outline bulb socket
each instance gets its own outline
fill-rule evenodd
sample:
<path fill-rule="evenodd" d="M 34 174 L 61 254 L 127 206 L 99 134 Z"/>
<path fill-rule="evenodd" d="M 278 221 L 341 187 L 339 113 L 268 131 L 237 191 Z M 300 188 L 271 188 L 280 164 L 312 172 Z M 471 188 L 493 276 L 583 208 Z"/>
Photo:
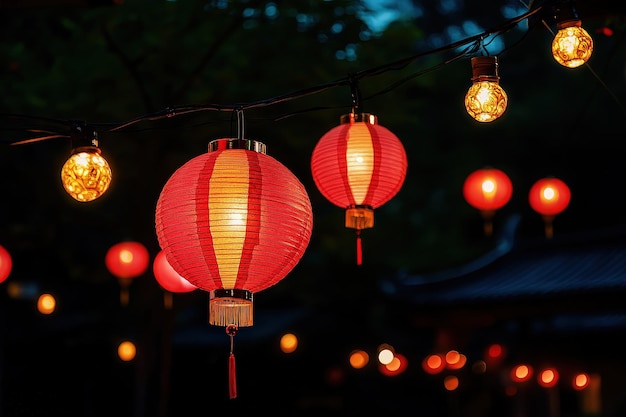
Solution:
<path fill-rule="evenodd" d="M 498 68 L 498 60 L 496 56 L 481 56 L 477 57 L 471 57 L 472 76 L 471 80 L 474 81 L 482 80 L 499 81 Z"/>

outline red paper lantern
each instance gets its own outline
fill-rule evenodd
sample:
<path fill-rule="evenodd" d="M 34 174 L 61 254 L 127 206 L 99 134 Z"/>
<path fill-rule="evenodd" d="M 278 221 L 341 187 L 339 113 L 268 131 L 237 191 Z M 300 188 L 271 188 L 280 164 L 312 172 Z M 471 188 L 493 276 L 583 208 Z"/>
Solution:
<path fill-rule="evenodd" d="M 178 293 L 185 293 L 193 291 L 198 288 L 185 279 L 174 270 L 167 260 L 164 251 L 159 251 L 154 260 L 153 265 L 153 270 L 155 278 L 161 287 L 166 291 Z"/>
<path fill-rule="evenodd" d="M 125 241 L 112 245 L 107 252 L 105 258 L 105 264 L 110 273 L 117 278 L 121 286 L 120 301 L 122 305 L 128 305 L 128 288 L 133 278 L 138 277 L 145 273 L 149 266 L 150 262 L 150 256 L 148 250 L 142 243 L 134 241 Z"/>
<path fill-rule="evenodd" d="M 9 276 L 12 270 L 13 263 L 12 258 L 10 254 L 6 248 L 0 245 L 0 283 L 4 282 Z"/>
<path fill-rule="evenodd" d="M 535 182 L 529 192 L 529 203 L 533 210 L 542 215 L 545 225 L 545 233 L 548 238 L 553 237 L 553 223 L 555 216 L 565 210 L 569 205 L 571 198 L 571 192 L 567 184 L 558 178 L 550 177 L 546 177 Z"/>
<path fill-rule="evenodd" d="M 196 287 L 181 276 L 174 270 L 167 260 L 163 251 L 159 251 L 154 260 L 153 265 L 153 272 L 156 280 L 165 291 L 163 296 L 165 309 L 171 309 L 173 305 L 172 293 L 185 293 L 193 291 L 197 289 Z"/>
<path fill-rule="evenodd" d="M 484 221 L 484 232 L 486 236 L 491 236 L 493 231 L 492 220 L 497 210 L 501 208 L 509 202 L 512 196 L 513 188 L 510 178 L 501 170 L 489 167 L 476 170 L 469 175 L 465 180 L 463 187 L 463 195 L 468 204 L 480 211 Z"/>
<path fill-rule="evenodd" d="M 333 204 L 346 210 L 345 226 L 357 230 L 357 264 L 362 264 L 360 231 L 374 226 L 374 210 L 392 199 L 400 190 L 405 179 L 407 168 L 407 157 L 401 141 L 388 129 L 378 124 L 376 116 L 364 113 L 353 113 L 340 117 L 340 124 L 324 134 L 315 147 L 311 158 L 311 168 L 314 181 L 321 194 Z"/>
<path fill-rule="evenodd" d="M 279 162 L 265 153 L 265 145 L 259 142 L 241 139 L 219 139 L 209 143 L 209 152 L 191 159 L 176 171 L 168 180 L 161 192 L 156 206 L 156 232 L 160 246 L 174 270 L 198 288 L 209 292 L 209 324 L 224 326 L 231 339 L 231 352 L 229 358 L 229 376 L 230 398 L 236 397 L 234 362 L 232 339 L 239 326 L 253 326 L 253 294 L 265 289 L 279 282 L 294 268 L 304 254 L 311 237 L 313 217 L 310 200 L 304 187 L 295 175 Z"/>
<path fill-rule="evenodd" d="M 159 243 L 171 266 L 193 285 L 210 293 L 210 324 L 221 326 L 249 326 L 253 324 L 252 295 L 279 282 L 292 270 L 302 257 L 309 242 L 312 231 L 312 210 L 309 198 L 303 185 L 287 168 L 265 153 L 265 147 L 262 143 L 240 139 L 220 139 L 209 143 L 209 152 L 194 158 L 183 165 L 169 178 L 158 199 L 156 211 L 156 231 Z"/>

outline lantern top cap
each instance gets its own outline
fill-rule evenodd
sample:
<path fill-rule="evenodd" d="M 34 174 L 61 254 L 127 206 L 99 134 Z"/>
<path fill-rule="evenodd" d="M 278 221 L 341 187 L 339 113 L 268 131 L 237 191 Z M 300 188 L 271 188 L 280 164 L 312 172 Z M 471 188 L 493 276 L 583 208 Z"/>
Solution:
<path fill-rule="evenodd" d="M 261 153 L 266 155 L 266 145 L 259 141 L 251 140 L 247 139 L 229 138 L 222 138 L 211 141 L 208 146 L 208 151 L 211 152 L 220 150 L 231 149 L 240 149 L 249 150 Z"/>
<path fill-rule="evenodd" d="M 349 114 L 345 114 L 340 117 L 340 124 L 354 123 L 359 122 L 363 122 L 368 123 L 374 125 L 378 124 L 378 116 L 368 113 L 351 113 Z"/>

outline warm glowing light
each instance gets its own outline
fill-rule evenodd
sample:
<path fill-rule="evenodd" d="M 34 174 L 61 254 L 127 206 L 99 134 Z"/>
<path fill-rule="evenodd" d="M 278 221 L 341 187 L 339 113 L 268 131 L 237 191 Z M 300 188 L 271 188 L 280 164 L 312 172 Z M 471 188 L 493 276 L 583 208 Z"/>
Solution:
<path fill-rule="evenodd" d="M 383 348 L 379 351 L 378 356 L 378 360 L 380 364 L 385 365 L 389 364 L 394 358 L 394 352 L 389 348 Z"/>
<path fill-rule="evenodd" d="M 512 182 L 506 173 L 499 169 L 490 167 L 478 169 L 469 174 L 464 181 L 462 192 L 467 203 L 476 209 L 479 210 L 484 220 L 484 232 L 486 236 L 491 236 L 493 230 L 492 221 L 496 211 L 501 208 L 509 202 L 512 196 L 513 188 Z"/>
<path fill-rule="evenodd" d="M 210 325 L 245 327 L 254 324 L 253 295 L 276 284 L 288 275 L 300 260 L 309 242 L 312 229 L 312 208 L 306 190 L 298 178 L 277 160 L 267 154 L 264 143 L 245 139 L 223 138 L 209 142 L 208 151 L 189 160 L 170 177 L 160 193 L 155 212 L 155 222 L 158 241 L 172 267 L 184 278 L 199 289 L 209 293 L 209 305 L 208 320 Z"/>
<path fill-rule="evenodd" d="M 545 225 L 545 231 L 546 237 L 552 237 L 554 232 L 553 229 L 553 221 L 556 215 L 565 210 L 569 205 L 571 198 L 571 192 L 567 184 L 563 181 L 554 177 L 547 177 L 539 180 L 534 183 L 531 188 L 528 195 L 529 203 L 533 210 L 542 215 Z"/>
<path fill-rule="evenodd" d="M 422 362 L 422 367 L 426 373 L 433 375 L 440 373 L 444 369 L 446 365 L 443 355 L 439 354 L 433 354 L 426 357 Z"/>
<path fill-rule="evenodd" d="M 12 258 L 10 254 L 6 248 L 0 245 L 0 283 L 4 282 L 9 276 L 12 270 L 13 263 Z"/>
<path fill-rule="evenodd" d="M 467 357 L 463 354 L 458 354 L 458 359 L 455 360 L 447 363 L 447 368 L 453 370 L 457 370 L 463 368 L 467 362 Z"/>
<path fill-rule="evenodd" d="M 457 389 L 459 386 L 459 381 L 458 377 L 454 376 L 447 376 L 444 380 L 444 385 L 445 389 L 449 391 L 453 391 Z"/>
<path fill-rule="evenodd" d="M 498 343 L 493 343 L 487 347 L 484 356 L 485 361 L 490 368 L 496 366 L 502 362 L 506 355 L 506 350 L 504 346 Z"/>
<path fill-rule="evenodd" d="M 559 380 L 559 376 L 558 371 L 554 368 L 547 368 L 538 373 L 537 379 L 538 383 L 543 387 L 548 388 L 555 386 Z"/>
<path fill-rule="evenodd" d="M 136 347 L 134 343 L 130 341 L 122 341 L 118 346 L 117 353 L 118 351 L 118 357 L 123 361 L 130 361 L 134 359 L 136 355 Z"/>
<path fill-rule="evenodd" d="M 497 57 L 475 57 L 471 59 L 473 74 L 472 79 L 473 83 L 465 95 L 465 106 L 469 115 L 479 122 L 491 122 L 502 116 L 507 107 L 508 99 L 507 95 L 503 88 L 499 85 L 498 66 Z"/>
<path fill-rule="evenodd" d="M 110 273 L 119 278 L 135 278 L 145 273 L 150 265 L 150 256 L 146 247 L 141 242 L 125 241 L 113 245 L 108 250 L 105 256 L 105 264 Z"/>
<path fill-rule="evenodd" d="M 344 115 L 340 119 L 340 125 L 333 128 L 321 137 L 314 149 L 311 158 L 311 171 L 315 184 L 322 195 L 333 204 L 345 210 L 345 227 L 355 229 L 357 238 L 356 259 L 358 265 L 362 264 L 361 230 L 374 228 L 374 210 L 391 200 L 399 191 L 403 185 L 407 169 L 407 156 L 402 143 L 396 135 L 386 128 L 378 124 L 376 116 L 365 113 L 353 113 Z"/>
<path fill-rule="evenodd" d="M 369 362 L 369 356 L 366 351 L 360 350 L 356 350 L 351 353 L 349 359 L 350 365 L 355 369 L 360 369 L 365 367 Z"/>
<path fill-rule="evenodd" d="M 285 353 L 290 353 L 294 352 L 297 348 L 298 344 L 298 340 L 296 336 L 295 335 L 291 333 L 287 333 L 282 336 L 280 340 L 280 346 L 281 350 Z"/>
<path fill-rule="evenodd" d="M 582 390 L 586 388 L 589 384 L 590 382 L 590 378 L 588 374 L 584 373 L 578 373 L 573 377 L 572 381 L 572 385 L 573 389 L 578 390 Z"/>
<path fill-rule="evenodd" d="M 408 361 L 406 357 L 402 354 L 396 353 L 390 362 L 386 364 L 379 365 L 379 371 L 383 374 L 387 376 L 393 376 L 398 375 L 402 373 L 407 369 L 408 365 Z"/>
<path fill-rule="evenodd" d="M 128 305 L 129 301 L 129 289 L 132 279 L 139 277 L 146 272 L 150 265 L 150 256 L 148 250 L 142 243 L 134 241 L 124 241 L 113 245 L 109 248 L 105 256 L 105 265 L 111 274 L 117 277 L 120 287 L 120 303 L 124 306 Z"/>
<path fill-rule="evenodd" d="M 533 372 L 532 367 L 525 365 L 521 364 L 523 365 L 518 365 L 514 367 L 511 371 L 511 379 L 516 382 L 524 382 L 529 380 L 532 376 Z"/>
<path fill-rule="evenodd" d="M 576 68 L 586 63 L 591 57 L 593 50 L 593 40 L 587 31 L 581 27 L 581 20 L 575 20 L 559 25 L 559 29 L 552 42 L 552 54 L 555 60 L 560 64 L 568 68 Z"/>
<path fill-rule="evenodd" d="M 78 152 L 71 155 L 64 164 L 61 171 L 61 175 L 62 183 L 66 191 L 71 197 L 80 202 L 89 202 L 98 198 L 108 190 L 112 179 L 112 174 L 111 169 L 106 159 L 101 156 L 99 148 L 94 147 L 91 149 Z"/>
<path fill-rule="evenodd" d="M 447 365 L 454 365 L 458 363 L 461 357 L 458 351 L 455 350 L 451 350 L 446 353 L 445 358 Z"/>
<path fill-rule="evenodd" d="M 53 313 L 56 307 L 56 301 L 54 297 L 50 294 L 43 294 L 39 296 L 37 303 L 37 308 L 40 313 L 45 314 L 49 314 Z"/>
<path fill-rule="evenodd" d="M 503 349 L 502 345 L 496 343 L 490 345 L 487 350 L 487 356 L 490 358 L 498 358 L 502 356 L 503 354 Z"/>

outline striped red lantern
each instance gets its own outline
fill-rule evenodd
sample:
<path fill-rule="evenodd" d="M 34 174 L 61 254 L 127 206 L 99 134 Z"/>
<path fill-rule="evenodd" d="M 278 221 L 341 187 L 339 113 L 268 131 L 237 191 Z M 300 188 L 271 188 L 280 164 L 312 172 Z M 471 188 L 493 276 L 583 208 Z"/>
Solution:
<path fill-rule="evenodd" d="M 569 187 L 563 180 L 553 177 L 546 177 L 535 182 L 532 186 L 529 192 L 529 203 L 533 210 L 541 215 L 545 225 L 545 235 L 550 239 L 553 235 L 553 222 L 557 214 L 559 214 L 567 208 L 571 199 L 571 192 Z"/>
<path fill-rule="evenodd" d="M 158 199 L 156 210 L 156 230 L 158 241 L 169 263 L 178 273 L 195 286 L 210 293 L 210 324 L 221 326 L 235 325 L 239 327 L 253 325 L 252 298 L 254 294 L 279 282 L 294 268 L 304 254 L 312 233 L 312 209 L 308 195 L 303 185 L 286 167 L 265 153 L 265 145 L 259 142 L 237 139 L 220 139 L 210 143 L 208 153 L 196 157 L 184 164 L 169 178 Z"/>
<path fill-rule="evenodd" d="M 324 134 L 315 147 L 311 159 L 311 170 L 314 181 L 321 194 L 333 204 L 346 210 L 345 226 L 356 230 L 357 238 L 357 264 L 362 264 L 361 245 L 361 230 L 374 227 L 374 210 L 391 200 L 400 190 L 405 180 L 407 168 L 407 157 L 404 147 L 396 135 L 386 128 L 378 124 L 377 117 L 371 114 L 354 112 L 340 117 L 340 124 Z"/>
<path fill-rule="evenodd" d="M 260 142 L 241 139 L 219 139 L 209 143 L 209 152 L 193 158 L 177 170 L 168 180 L 161 192 L 156 207 L 156 231 L 159 243 L 170 264 L 181 276 L 200 289 L 209 292 L 209 324 L 224 327 L 231 338 L 240 326 L 253 326 L 253 295 L 281 281 L 300 261 L 310 241 L 313 220 L 311 203 L 304 187 L 295 175 L 279 162 L 265 153 L 265 145 Z M 230 363 L 230 397 L 237 396 L 234 381 L 234 358 L 231 350 Z"/>
<path fill-rule="evenodd" d="M 483 217 L 484 225 L 484 234 L 491 237 L 493 228 L 492 221 L 496 211 L 501 208 L 509 202 L 512 196 L 513 188 L 511 180 L 502 170 L 496 168 L 486 167 L 472 172 L 465 180 L 463 186 L 463 195 L 467 203 L 479 211 Z"/>

